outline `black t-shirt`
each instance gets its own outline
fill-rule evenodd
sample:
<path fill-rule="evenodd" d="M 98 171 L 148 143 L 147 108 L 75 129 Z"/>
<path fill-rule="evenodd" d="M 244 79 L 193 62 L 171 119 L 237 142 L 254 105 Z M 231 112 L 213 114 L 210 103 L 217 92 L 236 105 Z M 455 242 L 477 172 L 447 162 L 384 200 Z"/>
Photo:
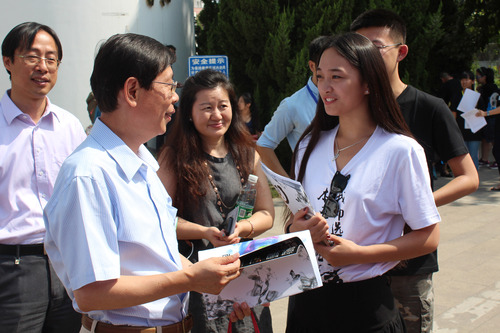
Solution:
<path fill-rule="evenodd" d="M 440 97 L 442 98 L 452 111 L 456 111 L 462 96 L 462 89 L 461 84 L 459 79 L 453 78 L 453 79 L 446 81 L 442 86 L 440 93 Z"/>
<path fill-rule="evenodd" d="M 454 118 L 448 107 L 442 99 L 433 96 L 417 89 L 409 85 L 396 100 L 399 104 L 404 118 L 416 140 L 421 144 L 425 151 L 430 175 L 432 171 L 432 160 L 435 153 L 441 160 L 446 161 L 452 158 L 468 153 L 462 135 Z M 398 268 L 391 271 L 390 275 L 411 275 L 424 274 L 438 271 L 437 251 L 424 256 L 409 260 L 405 268 Z"/>

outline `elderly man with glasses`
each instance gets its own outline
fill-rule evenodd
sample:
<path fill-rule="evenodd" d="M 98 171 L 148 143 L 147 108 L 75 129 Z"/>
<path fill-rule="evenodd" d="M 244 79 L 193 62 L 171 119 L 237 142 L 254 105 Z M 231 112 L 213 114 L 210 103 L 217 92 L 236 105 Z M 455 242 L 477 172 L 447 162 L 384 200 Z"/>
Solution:
<path fill-rule="evenodd" d="M 119 34 L 111 37 L 101 45 L 95 60 L 90 82 L 102 114 L 96 121 L 88 137 L 62 165 L 53 196 L 46 207 L 44 216 L 47 230 L 45 241 L 47 253 L 78 311 L 84 313 L 81 333 L 128 332 L 188 332 L 192 326 L 192 318 L 188 314 L 189 291 L 219 293 L 224 286 L 239 275 L 240 262 L 237 255 L 209 259 L 192 264 L 179 253 L 176 235 L 177 209 L 172 206 L 172 200 L 157 175 L 159 165 L 143 144 L 155 136 L 164 133 L 174 111 L 173 105 L 180 97 L 174 92 L 177 85 L 173 80 L 172 59 L 166 46 L 149 37 L 136 34 Z M 234 313 L 234 320 L 250 314 L 250 309 L 243 306 Z"/>
<path fill-rule="evenodd" d="M 43 219 L 43 210 L 53 192 L 54 184 L 62 162 L 86 137 L 82 125 L 76 117 L 51 103 L 47 95 L 56 84 L 62 52 L 61 44 L 56 34 L 50 27 L 34 22 L 26 22 L 15 27 L 7 35 L 2 44 L 3 63 L 11 79 L 11 89 L 7 90 L 0 101 L 0 320 L 2 332 L 79 332 L 81 316 L 74 310 L 65 289 L 56 275 L 45 253 L 43 243 L 46 232 Z"/>

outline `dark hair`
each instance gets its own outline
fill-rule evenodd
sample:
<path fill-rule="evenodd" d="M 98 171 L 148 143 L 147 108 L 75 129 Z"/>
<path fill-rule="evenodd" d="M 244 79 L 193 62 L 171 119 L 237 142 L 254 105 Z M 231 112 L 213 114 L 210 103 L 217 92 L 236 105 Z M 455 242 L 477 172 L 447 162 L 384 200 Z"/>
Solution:
<path fill-rule="evenodd" d="M 473 81 L 472 84 L 472 90 L 474 90 L 475 83 L 474 85 L 474 83 L 475 77 L 473 72 L 469 70 L 465 70 L 467 71 L 462 72 L 459 77 L 460 80 L 464 79 L 468 79 Z"/>
<path fill-rule="evenodd" d="M 327 41 L 329 36 L 319 36 L 310 42 L 309 47 L 309 60 L 314 62 L 317 66 L 319 63 L 320 58 L 322 51 L 323 53 L 324 46 Z"/>
<path fill-rule="evenodd" d="M 259 118 L 258 109 L 255 103 L 254 102 L 252 94 L 249 92 L 245 92 L 240 95 L 240 96 L 246 104 L 250 104 L 250 111 L 251 115 L 252 129 L 249 129 L 251 133 L 252 134 L 256 134 L 256 133 L 261 131 Z M 252 131 L 253 128 L 253 133 Z"/>
<path fill-rule="evenodd" d="M 168 48 L 156 40 L 150 37 L 142 35 L 129 33 L 125 34 L 117 34 L 111 37 L 105 42 L 101 46 L 95 59 L 93 72 L 90 79 L 92 90 L 102 112 L 111 112 L 117 108 L 117 97 L 118 93 L 123 87 L 126 80 L 131 77 L 137 78 L 141 87 L 149 90 L 153 80 L 169 66 L 171 65 L 171 56 Z"/>
<path fill-rule="evenodd" d="M 367 85 L 370 93 L 367 95 L 370 114 L 377 125 L 389 132 L 411 136 L 410 132 L 403 118 L 393 93 L 383 59 L 380 53 L 370 40 L 359 34 L 351 32 L 331 37 L 323 51 L 332 48 L 336 51 L 350 63 L 354 67 L 359 71 L 361 78 Z M 321 131 L 330 130 L 338 126 L 339 120 L 337 116 L 330 116 L 326 113 L 322 99 L 319 99 L 315 117 L 302 136 L 296 146 L 293 158 L 292 169 L 292 176 L 294 176 L 294 166 L 298 149 L 300 143 L 306 135 L 310 134 L 311 138 L 305 151 L 300 167 L 297 179 L 300 181 L 303 179 L 309 156 L 316 145 L 320 137 Z"/>
<path fill-rule="evenodd" d="M 54 30 L 47 26 L 36 22 L 26 22 L 18 25 L 9 32 L 2 43 L 2 56 L 9 57 L 13 62 L 15 51 L 19 48 L 26 50 L 30 49 L 38 32 L 42 30 L 48 33 L 54 40 L 57 47 L 58 59 L 62 61 L 63 54 L 61 42 Z M 7 70 L 8 74 L 12 74 Z"/>
<path fill-rule="evenodd" d="M 171 64 L 174 64 L 176 61 L 176 47 L 173 45 L 169 44 L 165 46 L 169 49 L 171 55 L 172 61 L 171 59 Z"/>
<path fill-rule="evenodd" d="M 390 34 L 394 41 L 400 40 L 403 44 L 406 43 L 406 25 L 404 21 L 400 16 L 393 12 L 389 10 L 383 9 L 374 9 L 366 11 L 358 16 L 351 24 L 350 29 L 352 31 L 358 31 L 359 29 L 373 27 L 388 27 L 390 30 Z"/>
<path fill-rule="evenodd" d="M 447 79 L 453 77 L 447 72 L 440 72 L 439 74 L 439 78 L 442 79 Z"/>
<path fill-rule="evenodd" d="M 245 104 L 251 104 L 253 103 L 253 99 L 251 93 L 249 92 L 245 92 L 240 95 L 240 97 L 244 99 Z"/>
<path fill-rule="evenodd" d="M 477 74 L 478 72 L 481 76 L 485 76 L 486 78 L 486 84 L 493 84 L 494 82 L 494 73 L 493 69 L 486 67 L 481 67 L 476 70 Z"/>
<path fill-rule="evenodd" d="M 469 70 L 465 70 L 467 71 L 462 72 L 459 78 L 462 79 L 467 79 L 474 80 L 475 78 L 474 74 Z"/>
<path fill-rule="evenodd" d="M 162 167 L 170 168 L 176 177 L 176 193 L 173 203 L 180 213 L 185 209 L 191 209 L 199 204 L 199 199 L 206 194 L 207 188 L 209 171 L 205 164 L 206 154 L 203 148 L 203 141 L 192 120 L 193 106 L 200 91 L 213 89 L 220 87 L 227 91 L 232 111 L 232 121 L 224 137 L 229 150 L 235 161 L 240 168 L 243 178 L 247 179 L 253 169 L 254 157 L 254 143 L 238 111 L 236 96 L 233 86 L 225 75 L 220 72 L 211 69 L 207 69 L 199 72 L 185 81 L 180 99 L 179 106 L 172 129 L 167 135 L 165 144 L 160 155 L 159 162 Z"/>

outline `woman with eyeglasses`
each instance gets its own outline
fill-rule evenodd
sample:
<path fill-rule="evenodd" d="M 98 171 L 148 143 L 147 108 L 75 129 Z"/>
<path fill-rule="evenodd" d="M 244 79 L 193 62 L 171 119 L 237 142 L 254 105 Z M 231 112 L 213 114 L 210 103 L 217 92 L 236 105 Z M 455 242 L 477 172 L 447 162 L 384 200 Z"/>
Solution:
<path fill-rule="evenodd" d="M 160 168 L 158 174 L 178 211 L 179 220 L 177 230 L 180 252 L 193 262 L 198 262 L 198 251 L 238 242 L 243 238 L 251 238 L 261 234 L 272 227 L 274 216 L 274 207 L 267 179 L 260 166 L 260 158 L 254 149 L 255 145 L 238 110 L 236 96 L 232 85 L 224 74 L 208 69 L 188 78 L 184 84 L 180 99 L 178 113 L 174 121 L 172 130 L 167 134 L 165 146 L 159 157 Z M 253 213 L 249 218 L 237 222 L 234 232 L 230 235 L 224 234 L 222 230 L 229 213 L 235 206 L 242 187 L 251 173 L 258 176 L 256 200 Z M 191 332 L 227 332 L 230 323 L 227 317 L 223 317 L 209 321 L 206 314 L 207 304 L 200 293 L 190 292 L 189 312 L 193 315 L 194 326 Z M 273 332 L 269 307 L 256 306 L 253 310 L 261 332 Z M 253 332 L 254 328 L 251 317 L 247 317 L 240 321 L 233 323 L 232 332 Z"/>
<path fill-rule="evenodd" d="M 321 56 L 317 72 L 320 97 L 315 118 L 303 135 L 294 153 L 292 176 L 301 182 L 317 214 L 306 220 L 306 211 L 297 212 L 286 224 L 286 231 L 291 232 L 309 229 L 316 249 L 324 286 L 289 298 L 287 332 L 406 332 L 405 324 L 396 306 L 389 284 L 391 280 L 384 274 L 403 260 L 420 256 L 436 250 L 439 239 L 439 216 L 432 194 L 424 150 L 411 136 L 394 97 L 380 52 L 366 37 L 355 33 L 347 33 L 330 38 Z M 410 231 L 403 235 L 405 224 Z"/>

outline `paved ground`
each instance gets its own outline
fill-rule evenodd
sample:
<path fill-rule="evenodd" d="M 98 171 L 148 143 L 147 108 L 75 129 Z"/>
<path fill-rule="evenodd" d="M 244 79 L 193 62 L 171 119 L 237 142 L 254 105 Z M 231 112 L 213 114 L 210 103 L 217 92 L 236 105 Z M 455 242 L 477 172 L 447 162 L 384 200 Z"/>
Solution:
<path fill-rule="evenodd" d="M 439 252 L 440 271 L 434 275 L 435 289 L 435 312 L 434 333 L 443 333 L 479 332 L 484 333 L 500 332 L 500 193 L 488 190 L 499 182 L 498 170 L 480 168 L 480 183 L 478 191 L 453 203 L 439 208 L 442 219 Z M 286 322 L 287 298 L 271 303 L 274 333 L 281 333 L 285 331 Z M 282 222 L 280 218 L 283 210 L 283 203 L 277 200 L 275 204 L 277 218 L 274 227 L 263 235 L 263 237 L 282 233 Z M 435 185 L 439 187 L 447 182 L 450 178 L 439 178 Z"/>

